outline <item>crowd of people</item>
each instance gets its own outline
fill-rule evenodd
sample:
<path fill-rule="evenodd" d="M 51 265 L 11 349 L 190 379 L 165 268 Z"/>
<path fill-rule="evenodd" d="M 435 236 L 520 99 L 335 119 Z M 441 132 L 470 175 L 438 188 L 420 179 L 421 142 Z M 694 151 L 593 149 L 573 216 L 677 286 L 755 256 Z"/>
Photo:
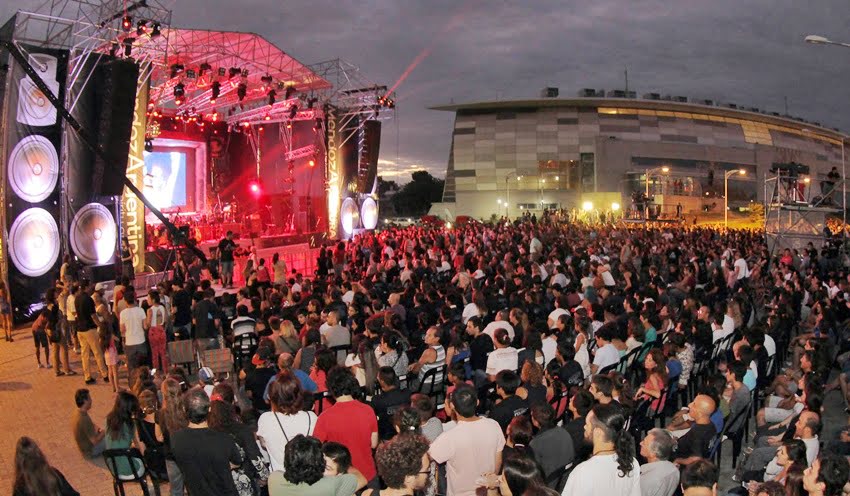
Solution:
<path fill-rule="evenodd" d="M 733 494 L 759 496 L 839 496 L 850 478 L 850 427 L 842 427 L 834 439 L 823 439 L 824 396 L 832 391 L 850 401 L 850 362 L 845 325 L 850 317 L 850 275 L 837 259 L 812 247 L 770 255 L 761 232 L 687 227 L 626 227 L 612 224 L 574 225 L 546 217 L 450 229 L 411 227 L 369 233 L 321 249 L 316 274 L 280 273 L 277 264 L 258 263 L 240 289 L 217 296 L 210 278 L 232 285 L 231 242 L 222 241 L 221 273 L 203 279 L 186 272 L 150 291 L 140 305 L 131 281 L 121 280 L 110 303 L 98 287 L 74 280 L 48 292 L 45 308 L 32 330 L 48 336 L 56 374 L 68 374 L 68 347 L 81 343 L 85 382 L 95 382 L 88 362 L 93 353 L 100 374 L 115 387 L 114 406 L 101 426 L 89 416 L 93 395 L 87 388 L 77 391 L 73 436 L 83 456 L 94 457 L 136 447 L 141 458 L 106 458 L 111 473 L 128 478 L 145 470 L 155 480 L 169 482 L 172 496 L 239 495 L 503 495 L 698 496 L 716 494 L 722 446 L 732 444 L 734 475 L 724 482 Z M 76 494 L 30 438 L 21 438 L 16 453 L 15 495 Z M 197 351 L 229 348 L 234 358 L 233 374 L 169 363 L 166 344 L 183 340 Z M 126 386 L 118 381 L 125 364 L 129 375 Z"/>

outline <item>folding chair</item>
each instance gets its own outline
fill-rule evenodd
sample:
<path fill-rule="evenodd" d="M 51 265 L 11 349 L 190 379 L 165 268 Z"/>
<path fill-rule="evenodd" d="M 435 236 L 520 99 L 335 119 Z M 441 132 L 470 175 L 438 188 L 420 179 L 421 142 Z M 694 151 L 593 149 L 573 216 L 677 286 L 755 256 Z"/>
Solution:
<path fill-rule="evenodd" d="M 212 349 L 204 350 L 201 360 L 201 366 L 209 367 L 216 375 L 221 374 L 225 374 L 229 377 L 230 373 L 234 370 L 234 359 L 231 350 L 226 348 L 221 348 L 219 349 Z"/>
<path fill-rule="evenodd" d="M 138 483 L 141 487 L 144 496 L 150 496 L 147 479 L 150 475 L 154 496 L 160 496 L 158 481 L 151 475 L 140 451 L 134 447 L 130 449 L 115 449 L 105 450 L 102 455 L 106 466 L 112 475 L 113 481 L 113 487 L 115 496 L 125 496 L 124 483 Z M 136 470 L 134 469 L 132 474 L 118 474 L 118 462 L 123 458 L 132 469 L 137 466 L 140 467 Z"/>
<path fill-rule="evenodd" d="M 192 340 L 187 339 L 185 340 L 178 340 L 167 343 L 167 353 L 169 361 L 172 364 L 183 365 L 187 367 L 187 372 L 191 374 L 191 368 L 196 359 L 195 351 L 194 349 Z"/>

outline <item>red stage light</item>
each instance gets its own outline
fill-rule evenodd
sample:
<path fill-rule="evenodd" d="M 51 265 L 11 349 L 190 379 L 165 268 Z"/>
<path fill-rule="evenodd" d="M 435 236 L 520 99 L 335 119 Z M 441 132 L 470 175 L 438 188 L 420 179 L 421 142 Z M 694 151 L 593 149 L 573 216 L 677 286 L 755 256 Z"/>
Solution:
<path fill-rule="evenodd" d="M 291 129 L 292 128 L 292 124 L 291 123 L 287 123 L 287 129 Z"/>
<path fill-rule="evenodd" d="M 262 132 L 263 130 L 264 132 L 264 128 L 263 126 L 259 126 L 258 129 L 258 131 Z"/>
<path fill-rule="evenodd" d="M 268 114 L 266 114 L 264 118 L 267 121 L 271 120 L 271 116 Z"/>
<path fill-rule="evenodd" d="M 125 32 L 129 32 L 131 30 L 132 26 L 132 19 L 129 15 L 125 15 L 122 20 L 122 28 Z"/>
<path fill-rule="evenodd" d="M 249 188 L 252 194 L 258 197 L 261 193 L 261 189 L 260 185 L 256 182 L 251 182 Z"/>
<path fill-rule="evenodd" d="M 309 165 L 310 167 L 314 167 L 315 165 L 315 161 L 311 159 L 310 161 L 309 159 Z"/>

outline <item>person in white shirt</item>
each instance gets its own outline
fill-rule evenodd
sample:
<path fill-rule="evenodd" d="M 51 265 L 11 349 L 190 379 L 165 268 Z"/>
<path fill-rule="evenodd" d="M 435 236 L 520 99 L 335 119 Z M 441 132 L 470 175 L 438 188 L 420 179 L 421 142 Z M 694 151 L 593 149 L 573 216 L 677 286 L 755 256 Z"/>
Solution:
<path fill-rule="evenodd" d="M 750 274 L 747 262 L 743 257 L 740 250 L 735 250 L 735 260 L 733 265 L 736 276 L 736 280 L 740 281 L 745 278 L 749 277 Z"/>
<path fill-rule="evenodd" d="M 494 338 L 494 334 L 497 329 L 505 329 L 508 333 L 510 340 L 513 341 L 515 336 L 515 330 L 508 320 L 509 314 L 509 310 L 501 310 L 497 313 L 495 321 L 491 322 L 484 328 L 483 333 L 486 334 L 492 338 Z"/>
<path fill-rule="evenodd" d="M 613 337 L 612 330 L 608 325 L 604 325 L 596 332 L 595 337 L 597 344 L 597 348 L 591 368 L 592 373 L 596 374 L 600 370 L 620 361 L 620 355 L 619 351 L 612 343 Z"/>
<path fill-rule="evenodd" d="M 125 291 L 124 297 L 127 307 L 119 314 L 119 325 L 121 334 L 124 341 L 124 350 L 126 355 L 128 366 L 128 376 L 132 378 L 132 373 L 133 369 L 140 365 L 147 355 L 146 339 L 144 327 L 146 318 L 146 314 L 144 310 L 137 306 L 134 291 Z"/>
<path fill-rule="evenodd" d="M 635 445 L 632 437 L 625 428 L 626 419 L 621 405 L 613 404 L 597 404 L 586 417 L 584 430 L 585 440 L 594 444 L 591 458 L 575 467 L 570 475 L 562 492 L 563 496 L 581 495 L 586 496 L 641 496 L 639 463 L 635 457 Z"/>
<path fill-rule="evenodd" d="M 548 315 L 547 320 L 548 327 L 553 330 L 556 326 L 558 319 L 561 315 L 569 315 L 568 304 L 567 298 L 565 294 L 561 294 L 559 298 L 555 300 L 555 309 Z"/>
<path fill-rule="evenodd" d="M 312 435 L 318 418 L 313 411 L 303 411 L 304 393 L 299 381 L 290 369 L 285 369 L 278 373 L 274 381 L 270 383 L 268 389 L 271 411 L 263 413 L 258 421 L 257 437 L 269 456 L 272 471 L 284 471 L 284 454 L 286 445 L 289 440 L 300 434 L 307 436 Z"/>
<path fill-rule="evenodd" d="M 734 332 L 734 321 L 729 315 L 725 314 L 721 315 L 715 314 L 712 324 L 712 341 L 714 343 L 725 338 Z"/>
<path fill-rule="evenodd" d="M 510 346 L 511 342 L 505 329 L 498 329 L 495 333 L 493 339 L 495 347 L 494 351 L 490 353 L 487 360 L 486 373 L 491 382 L 495 381 L 495 376 L 503 370 L 507 370 L 516 371 L 518 367 L 518 353 L 516 349 Z"/>

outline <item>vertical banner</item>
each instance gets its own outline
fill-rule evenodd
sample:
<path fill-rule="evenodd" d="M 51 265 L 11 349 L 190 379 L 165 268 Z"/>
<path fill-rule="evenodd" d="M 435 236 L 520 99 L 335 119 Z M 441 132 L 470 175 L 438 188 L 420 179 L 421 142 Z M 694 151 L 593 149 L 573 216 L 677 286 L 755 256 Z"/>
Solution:
<path fill-rule="evenodd" d="M 147 109 L 149 94 L 149 81 L 150 67 L 140 71 L 137 87 L 126 176 L 140 190 L 144 190 L 144 149 L 147 120 Z M 145 265 L 145 207 L 139 198 L 125 187 L 121 205 L 121 216 L 122 234 L 127 237 L 134 254 L 133 264 L 136 273 L 143 272 Z"/>
<path fill-rule="evenodd" d="M 327 169 L 326 173 L 327 183 L 328 219 L 328 237 L 331 239 L 339 239 L 339 224 L 340 202 L 341 191 L 340 190 L 340 175 L 339 164 L 340 160 L 339 141 L 339 137 L 337 128 L 338 122 L 335 108 L 330 108 L 326 114 L 327 136 Z"/>

